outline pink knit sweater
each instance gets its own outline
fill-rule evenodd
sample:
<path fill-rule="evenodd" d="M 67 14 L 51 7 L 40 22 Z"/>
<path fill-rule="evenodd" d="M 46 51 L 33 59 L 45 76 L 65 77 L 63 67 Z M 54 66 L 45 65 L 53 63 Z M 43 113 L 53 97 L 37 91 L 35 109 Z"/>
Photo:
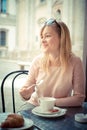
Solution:
<path fill-rule="evenodd" d="M 56 99 L 55 105 L 58 106 L 77 106 L 81 105 L 85 98 L 85 79 L 83 69 L 82 63 L 79 57 L 73 56 L 70 58 L 69 63 L 68 69 L 67 69 L 65 73 L 62 73 L 61 68 L 61 66 L 57 67 L 50 67 L 50 74 L 47 74 L 41 69 L 40 64 L 41 55 L 38 55 L 33 61 L 29 70 L 29 73 L 28 78 L 24 86 L 29 88 L 28 91 L 28 96 L 30 97 L 28 101 L 33 104 L 36 105 L 38 105 L 38 97 L 44 96 L 49 97 L 55 97 Z M 41 81 L 39 80 L 43 80 L 43 82 L 39 85 L 31 87 L 32 84 L 36 84 L 37 83 Z"/>

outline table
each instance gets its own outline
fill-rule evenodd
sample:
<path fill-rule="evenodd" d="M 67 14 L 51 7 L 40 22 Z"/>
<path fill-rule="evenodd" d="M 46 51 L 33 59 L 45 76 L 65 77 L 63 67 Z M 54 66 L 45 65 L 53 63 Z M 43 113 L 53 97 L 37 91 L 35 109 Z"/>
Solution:
<path fill-rule="evenodd" d="M 48 118 L 40 117 L 35 115 L 31 112 L 31 108 L 30 110 L 25 110 L 21 111 L 21 114 L 27 118 L 32 119 L 35 125 L 39 127 L 40 128 L 42 129 L 40 130 L 87 130 L 87 124 L 85 124 L 79 123 L 75 121 L 74 117 L 76 113 L 86 113 L 87 115 L 87 102 L 85 102 L 82 107 L 71 107 L 67 108 L 67 112 L 66 115 L 62 116 L 63 117 L 52 118 Z"/>
<path fill-rule="evenodd" d="M 30 62 L 26 62 L 21 61 L 17 62 L 18 66 L 19 64 L 20 70 L 24 70 L 25 68 L 25 66 L 29 66 L 29 68 L 31 63 Z"/>
<path fill-rule="evenodd" d="M 54 118 L 50 118 L 40 117 L 35 115 L 31 112 L 32 110 L 32 108 L 28 110 L 24 110 L 20 111 L 20 115 L 21 114 L 26 118 L 33 120 L 35 126 L 38 126 L 40 129 L 35 128 L 34 126 L 28 130 L 87 130 L 87 123 L 85 124 L 79 123 L 75 121 L 74 117 L 76 113 L 83 113 L 87 114 L 87 102 L 85 102 L 82 107 L 75 107 L 67 108 L 67 112 L 66 115 L 59 117 Z M 1 127 L 0 130 L 2 130 Z"/>

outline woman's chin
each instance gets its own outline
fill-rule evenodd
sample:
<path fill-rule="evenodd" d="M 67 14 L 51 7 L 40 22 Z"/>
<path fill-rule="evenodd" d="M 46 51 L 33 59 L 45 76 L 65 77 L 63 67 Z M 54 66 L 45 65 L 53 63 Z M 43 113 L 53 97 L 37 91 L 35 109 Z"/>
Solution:
<path fill-rule="evenodd" d="M 48 49 L 43 49 L 43 52 L 46 53 L 48 52 Z"/>

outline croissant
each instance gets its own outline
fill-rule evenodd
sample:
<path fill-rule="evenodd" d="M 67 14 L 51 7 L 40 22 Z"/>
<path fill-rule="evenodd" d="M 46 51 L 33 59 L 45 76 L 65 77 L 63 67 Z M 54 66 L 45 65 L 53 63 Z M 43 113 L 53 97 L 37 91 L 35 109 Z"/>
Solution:
<path fill-rule="evenodd" d="M 17 114 L 13 113 L 15 114 L 9 114 L 5 120 L 5 121 L 1 123 L 1 128 L 18 128 L 23 126 L 24 124 L 24 120 L 22 115 Z"/>

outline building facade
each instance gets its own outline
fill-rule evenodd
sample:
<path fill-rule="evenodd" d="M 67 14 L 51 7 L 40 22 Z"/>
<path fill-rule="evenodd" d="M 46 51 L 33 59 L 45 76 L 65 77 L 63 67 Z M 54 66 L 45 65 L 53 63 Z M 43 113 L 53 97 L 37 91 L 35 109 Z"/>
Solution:
<path fill-rule="evenodd" d="M 0 0 L 0 56 L 2 57 L 6 57 L 8 52 L 13 51 L 14 46 L 15 48 L 16 38 L 16 1 L 12 0 Z"/>
<path fill-rule="evenodd" d="M 84 35 L 84 30 L 86 25 L 85 22 L 85 14 L 86 6 L 85 8 L 86 0 L 0 0 L 0 57 L 3 57 L 11 59 L 11 58 L 16 59 L 26 60 L 31 59 L 37 54 L 40 53 L 40 47 L 39 32 L 43 22 L 51 17 L 55 18 L 55 19 L 64 21 L 67 25 L 69 27 L 71 36 L 72 44 L 73 51 L 82 58 L 83 56 Z"/>

